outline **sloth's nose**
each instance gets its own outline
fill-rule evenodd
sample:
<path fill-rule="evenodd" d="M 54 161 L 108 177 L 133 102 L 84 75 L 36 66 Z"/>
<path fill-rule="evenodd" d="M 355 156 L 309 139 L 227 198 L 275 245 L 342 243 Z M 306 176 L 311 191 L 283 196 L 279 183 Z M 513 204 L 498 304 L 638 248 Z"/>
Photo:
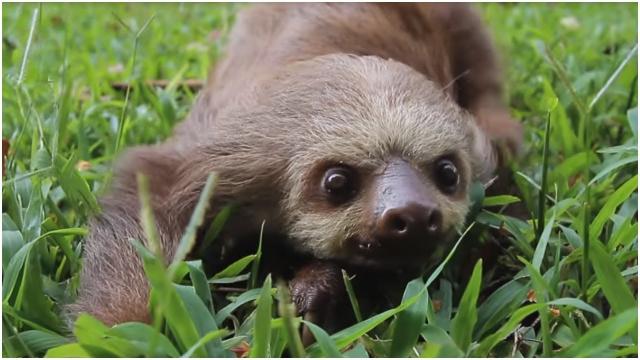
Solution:
<path fill-rule="evenodd" d="M 416 203 L 410 203 L 404 206 L 385 209 L 376 223 L 376 237 L 382 241 L 386 240 L 391 241 L 400 241 L 408 239 L 422 240 L 426 237 L 433 235 L 439 232 L 442 226 L 442 217 L 441 213 L 435 206 L 429 205 L 423 205 Z"/>

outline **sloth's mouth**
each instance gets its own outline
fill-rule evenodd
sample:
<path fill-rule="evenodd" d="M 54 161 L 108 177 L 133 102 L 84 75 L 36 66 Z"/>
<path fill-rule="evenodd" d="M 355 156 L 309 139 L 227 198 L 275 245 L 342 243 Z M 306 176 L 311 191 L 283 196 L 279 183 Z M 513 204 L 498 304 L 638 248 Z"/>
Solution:
<path fill-rule="evenodd" d="M 402 244 L 393 244 L 383 243 L 376 239 L 357 235 L 350 237 L 347 241 L 348 251 L 348 255 L 345 260 L 350 264 L 356 266 L 385 269 L 394 268 L 414 268 L 427 266 L 436 254 L 438 248 L 445 244 L 440 238 L 436 239 L 426 239 L 423 241 L 413 241 Z"/>

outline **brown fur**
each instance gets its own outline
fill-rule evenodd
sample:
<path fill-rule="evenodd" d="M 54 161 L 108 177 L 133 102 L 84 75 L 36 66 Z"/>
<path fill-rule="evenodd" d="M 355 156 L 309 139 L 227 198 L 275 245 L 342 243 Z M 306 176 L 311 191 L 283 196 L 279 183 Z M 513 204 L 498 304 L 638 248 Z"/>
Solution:
<path fill-rule="evenodd" d="M 118 163 L 112 192 L 102 200 L 103 213 L 93 221 L 87 242 L 78 300 L 69 309 L 72 313 L 89 312 L 108 324 L 134 320 L 148 321 L 148 286 L 139 260 L 128 239 L 144 239 L 140 225 L 135 173 L 140 171 L 149 177 L 155 214 L 166 259 L 171 259 L 208 174 L 214 170 L 219 176 L 212 211 L 232 202 L 236 209 L 219 242 L 224 250 L 212 257 L 222 265 L 232 253 L 231 249 L 245 238 L 254 239 L 264 219 L 267 232 L 285 241 L 285 246 L 314 258 L 350 262 L 343 242 L 351 234 L 365 231 L 367 224 L 366 191 L 346 207 L 324 210 L 308 194 L 309 183 L 314 184 L 313 169 L 326 162 L 344 162 L 355 165 L 370 177 L 392 156 L 401 157 L 419 169 L 443 154 L 452 152 L 460 162 L 464 196 L 450 198 L 434 190 L 448 232 L 461 224 L 469 206 L 465 190 L 474 179 L 486 180 L 494 170 L 496 156 L 489 140 L 518 149 L 521 127 L 511 120 L 501 101 L 501 79 L 492 46 L 477 14 L 467 5 L 456 4 L 315 4 L 255 5 L 239 14 L 225 57 L 218 65 L 187 119 L 177 127 L 174 136 L 161 145 L 142 146 L 129 150 Z"/>

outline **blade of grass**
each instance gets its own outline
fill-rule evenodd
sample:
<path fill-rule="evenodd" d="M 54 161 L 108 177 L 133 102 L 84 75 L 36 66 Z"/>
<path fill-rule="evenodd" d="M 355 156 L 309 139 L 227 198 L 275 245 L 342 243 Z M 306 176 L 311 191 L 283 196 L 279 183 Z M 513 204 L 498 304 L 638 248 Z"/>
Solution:
<path fill-rule="evenodd" d="M 558 354 L 559 356 L 567 358 L 586 357 L 596 357 L 603 351 L 607 349 L 619 338 L 628 332 L 634 329 L 637 325 L 637 308 L 632 308 L 611 317 L 595 326 L 585 333 L 574 345 Z"/>
<path fill-rule="evenodd" d="M 604 94 L 609 88 L 617 78 L 624 68 L 629 62 L 635 54 L 637 57 L 637 47 L 638 49 L 637 42 L 630 50 L 625 57 L 621 63 L 612 74 L 608 79 L 604 85 L 593 98 L 588 107 L 588 110 L 591 111 L 596 103 Z"/>
<path fill-rule="evenodd" d="M 261 290 L 257 301 L 256 316 L 253 331 L 253 339 L 250 351 L 250 357 L 268 357 L 270 353 L 269 345 L 271 340 L 272 303 L 273 301 L 271 291 L 271 276 L 268 275 Z"/>
<path fill-rule="evenodd" d="M 540 331 L 542 337 L 543 349 L 543 357 L 550 357 L 552 353 L 552 344 L 550 326 L 550 319 L 549 310 L 547 302 L 550 295 L 548 291 L 549 287 L 540 273 L 533 265 L 521 257 L 517 258 L 524 263 L 531 277 L 537 300 L 539 304 L 543 305 L 543 307 L 539 309 L 540 322 L 541 326 Z"/>
<path fill-rule="evenodd" d="M 459 305 L 458 310 L 451 323 L 451 336 L 460 349 L 466 354 L 471 343 L 472 335 L 477 319 L 477 308 L 476 306 L 481 284 L 482 276 L 482 258 L 475 265 L 470 279 L 464 292 Z"/>
<path fill-rule="evenodd" d="M 508 321 L 504 324 L 495 332 L 481 341 L 477 347 L 472 350 L 473 357 L 487 357 L 491 349 L 492 349 L 511 333 L 513 333 L 523 320 L 527 316 L 534 312 L 544 308 L 544 304 L 531 304 L 518 309 L 512 315 Z"/>
<path fill-rule="evenodd" d="M 593 313 L 600 321 L 604 319 L 600 311 L 588 304 L 579 299 L 575 298 L 559 298 L 561 299 L 556 299 L 547 303 L 550 305 L 559 305 L 570 306 L 586 311 Z"/>
<path fill-rule="evenodd" d="M 441 263 L 431 274 L 425 283 L 425 288 L 428 288 L 431 284 L 440 274 L 444 268 L 455 252 L 462 240 L 473 227 L 475 224 L 475 222 L 472 222 L 460 236 L 455 244 L 446 257 Z"/>
<path fill-rule="evenodd" d="M 623 158 L 615 162 L 610 164 L 601 170 L 592 178 L 588 184 L 589 186 L 592 185 L 602 178 L 612 174 L 614 170 L 625 165 L 630 164 L 638 163 L 638 159 L 637 155 L 627 157 Z M 633 150 L 637 152 L 637 148 Z"/>
<path fill-rule="evenodd" d="M 252 289 L 242 293 L 232 302 L 226 306 L 216 313 L 215 317 L 216 323 L 220 326 L 222 325 L 223 321 L 227 319 L 235 309 L 251 301 L 256 300 L 259 296 L 261 291 L 260 287 L 255 289 Z"/>
<path fill-rule="evenodd" d="M 301 358 L 306 356 L 303 344 L 298 330 L 299 326 L 295 324 L 295 314 L 296 312 L 295 307 L 292 302 L 288 288 L 283 282 L 278 282 L 278 293 L 279 297 L 278 308 L 279 314 L 283 319 L 285 333 L 287 337 L 287 343 L 291 356 L 298 358 Z"/>
<path fill-rule="evenodd" d="M 482 338 L 487 331 L 507 317 L 525 300 L 528 287 L 527 284 L 522 284 L 517 278 L 508 282 L 493 292 L 489 296 L 478 308 L 478 330 L 474 333 L 476 338 Z"/>
<path fill-rule="evenodd" d="M 200 260 L 198 261 L 191 261 L 187 263 L 192 284 L 197 294 L 211 314 L 215 316 L 215 309 L 214 309 L 212 296 L 206 276 L 202 268 L 202 264 Z"/>
<path fill-rule="evenodd" d="M 33 12 L 31 24 L 25 48 L 17 81 L 17 85 L 20 86 L 23 82 L 29 55 L 35 32 L 36 27 L 36 23 L 40 8 L 35 8 Z"/>
<path fill-rule="evenodd" d="M 363 320 L 359 304 L 352 285 L 351 279 L 343 268 L 342 271 L 343 280 L 350 302 L 357 322 L 361 322 Z"/>
<path fill-rule="evenodd" d="M 205 304 L 195 291 L 194 287 L 190 286 L 174 284 L 174 287 L 180 298 L 184 304 L 190 318 L 198 332 L 199 336 L 204 336 L 212 331 L 218 330 L 218 327 L 213 316 Z M 222 348 L 221 340 L 217 339 L 213 339 L 212 342 L 208 342 L 204 345 L 204 349 L 207 355 L 213 357 L 224 357 L 228 355 Z"/>
<path fill-rule="evenodd" d="M 342 358 L 343 356 L 330 336 L 320 327 L 308 321 L 304 320 L 302 322 L 307 326 L 314 336 L 316 340 L 317 345 L 322 353 L 321 355 L 324 357 L 337 358 Z"/>
<path fill-rule="evenodd" d="M 401 302 L 398 306 L 371 317 L 361 322 L 355 324 L 332 335 L 331 338 L 335 343 L 338 349 L 342 349 L 394 315 L 404 310 L 414 304 L 418 300 L 422 293 L 427 291 L 427 287 L 425 285 L 419 293 Z M 317 344 L 310 346 L 307 350 L 311 356 L 319 356 L 319 345 Z"/>
<path fill-rule="evenodd" d="M 116 325 L 106 331 L 105 334 L 111 337 L 116 337 L 128 340 L 133 343 L 139 344 L 138 347 L 141 353 L 146 354 L 150 357 L 178 357 L 180 355 L 168 338 L 149 325 L 141 323 L 130 322 Z M 155 345 L 150 351 L 149 348 L 151 345 Z"/>
<path fill-rule="evenodd" d="M 172 278 L 165 266 L 164 256 L 153 214 L 147 177 L 142 174 L 137 174 L 138 189 L 141 205 L 141 223 L 150 251 L 137 239 L 129 239 L 138 253 L 142 260 L 144 270 L 151 286 L 152 297 L 157 296 L 157 306 L 154 310 L 154 316 L 156 328 L 160 326 L 160 312 L 167 320 L 167 324 L 172 330 L 183 349 L 188 349 L 196 343 L 199 337 L 198 331 L 177 291 L 172 282 Z M 206 356 L 206 352 L 198 348 L 195 356 Z"/>
<path fill-rule="evenodd" d="M 138 172 L 137 177 L 137 183 L 141 209 L 141 224 L 147 241 L 147 245 L 153 254 L 163 262 L 164 262 L 164 254 L 160 242 L 160 237 L 156 225 L 150 196 L 148 178 L 144 175 Z"/>
<path fill-rule="evenodd" d="M 50 349 L 46 352 L 45 357 L 50 358 L 61 358 L 65 357 L 70 358 L 89 358 L 94 357 L 84 349 L 80 344 L 76 343 L 67 344 L 56 347 Z"/>
<path fill-rule="evenodd" d="M 232 206 L 225 206 L 215 217 L 210 226 L 207 230 L 203 239 L 200 247 L 198 252 L 203 252 L 206 248 L 212 244 L 213 240 L 215 240 L 219 234 L 222 230 L 223 226 L 226 222 L 230 215 L 232 210 Z"/>
<path fill-rule="evenodd" d="M 597 278 L 603 292 L 615 313 L 621 313 L 628 309 L 637 307 L 637 302 L 631 291 L 625 281 L 611 256 L 607 252 L 606 248 L 598 241 L 594 241 L 591 246 L 593 254 L 592 261 L 593 267 Z"/>
<path fill-rule="evenodd" d="M 143 261 L 143 266 L 153 292 L 155 293 L 158 307 L 166 319 L 167 324 L 183 349 L 189 349 L 198 341 L 199 337 L 198 331 L 176 289 L 167 274 L 164 264 L 160 259 L 156 257 L 138 241 L 134 239 L 130 239 Z M 204 357 L 208 355 L 199 347 L 196 351 L 196 356 Z"/>
<path fill-rule="evenodd" d="M 578 96 L 576 91 L 570 80 L 567 72 L 560 62 L 556 59 L 551 50 L 550 47 L 545 44 L 544 48 L 544 52 L 545 56 L 552 66 L 553 69 L 563 84 L 567 89 L 576 105 L 583 116 L 588 112 L 586 107 L 579 96 Z"/>
<path fill-rule="evenodd" d="M 172 275 L 172 270 L 176 265 L 178 263 L 184 260 L 189 252 L 193 247 L 196 241 L 196 235 L 199 228 L 203 222 L 207 210 L 209 206 L 211 197 L 217 181 L 217 176 L 214 172 L 208 175 L 208 176 L 195 208 L 183 235 L 180 240 L 170 267 L 170 275 Z"/>
<path fill-rule="evenodd" d="M 538 244 L 537 245 L 533 256 L 532 263 L 535 269 L 539 271 L 542 263 L 544 259 L 544 256 L 555 221 L 555 213 L 551 218 L 549 222 L 539 236 Z"/>
<path fill-rule="evenodd" d="M 404 357 L 409 356 L 413 347 L 416 343 L 426 319 L 429 300 L 426 291 L 422 291 L 424 284 L 422 278 L 411 280 L 407 285 L 403 297 L 403 301 L 415 295 L 419 296 L 416 302 L 398 315 L 393 331 L 389 356 L 392 357 Z"/>
<path fill-rule="evenodd" d="M 258 248 L 256 252 L 255 257 L 252 263 L 250 280 L 249 281 L 249 288 L 253 289 L 257 287 L 257 285 L 259 274 L 259 270 L 262 253 L 262 245 L 264 229 L 266 220 L 261 223 L 261 228 L 260 230 Z"/>
<path fill-rule="evenodd" d="M 348 350 L 343 353 L 343 357 L 350 358 L 369 358 L 369 355 L 365 347 L 362 343 L 358 343 Z"/>
<path fill-rule="evenodd" d="M 616 208 L 622 204 L 637 189 L 638 183 L 638 175 L 635 175 L 619 187 L 607 200 L 589 227 L 590 234 L 595 238 L 599 237 L 606 222 L 614 215 Z"/>
<path fill-rule="evenodd" d="M 510 195 L 502 195 L 498 196 L 486 197 L 482 202 L 482 207 L 501 206 L 508 205 L 514 203 L 520 202 L 521 201 L 518 197 Z"/>
<path fill-rule="evenodd" d="M 209 343 L 214 340 L 218 340 L 226 336 L 230 333 L 227 329 L 220 329 L 211 331 L 201 338 L 190 348 L 180 357 L 187 358 L 193 357 L 194 353 L 198 350 L 202 348 Z"/>
<path fill-rule="evenodd" d="M 255 260 L 256 255 L 248 255 L 234 262 L 221 271 L 215 274 L 212 278 L 213 280 L 225 278 L 235 277 L 248 266 L 251 262 Z"/>
<path fill-rule="evenodd" d="M 10 323 L 8 317 L 7 319 L 3 313 L 3 324 L 2 322 L 3 330 L 3 339 L 6 335 L 7 337 L 6 333 L 11 333 L 17 340 L 16 342 L 21 346 L 24 351 L 24 354 L 30 357 L 35 357 L 35 356 L 29 347 L 25 343 L 22 338 L 17 335 L 19 335 L 15 330 L 12 323 Z M 5 345 L 11 352 L 15 353 L 15 350 L 12 349 L 12 345 L 11 341 L 3 342 L 3 349 Z"/>
<path fill-rule="evenodd" d="M 424 326 L 421 333 L 422 337 L 426 340 L 425 349 L 421 357 L 464 357 L 465 353 L 461 350 L 447 332 L 439 327 L 430 324 Z M 436 347 L 433 349 L 427 349 L 431 346 Z"/>
<path fill-rule="evenodd" d="M 550 128 L 550 123 L 552 110 L 557 106 L 557 98 L 555 98 L 555 102 L 548 111 L 545 129 L 544 138 L 542 172 L 541 187 L 538 198 L 538 219 L 536 227 L 537 231 L 536 238 L 540 239 L 543 231 L 545 218 L 545 197 L 547 193 L 547 181 L 549 162 L 549 154 Z"/>
<path fill-rule="evenodd" d="M 139 41 L 140 37 L 154 18 L 157 15 L 153 14 L 137 32 L 135 33 L 134 38 L 133 50 L 131 68 L 123 106 L 117 131 L 114 153 L 117 153 L 121 146 L 123 141 L 126 118 L 129 102 L 131 86 L 129 84 L 133 82 L 133 76 L 135 69 Z M 129 27 L 114 13 L 114 15 L 119 22 L 124 25 L 129 32 L 133 30 Z"/>

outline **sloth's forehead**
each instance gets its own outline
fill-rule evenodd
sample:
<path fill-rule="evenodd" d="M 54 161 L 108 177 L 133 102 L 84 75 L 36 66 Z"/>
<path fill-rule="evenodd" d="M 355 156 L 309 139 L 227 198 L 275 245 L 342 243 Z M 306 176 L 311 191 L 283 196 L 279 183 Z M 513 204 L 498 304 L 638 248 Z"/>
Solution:
<path fill-rule="evenodd" d="M 406 65 L 374 57 L 341 56 L 327 56 L 299 64 L 270 89 L 269 112 L 281 124 L 280 128 L 287 128 L 299 136 L 282 135 L 303 159 L 307 165 L 319 158 L 331 158 L 341 161 L 351 161 L 356 164 L 378 163 L 393 154 L 423 162 L 453 152 L 467 150 L 471 141 L 468 122 L 472 120 L 469 114 L 456 105 L 439 86 Z"/>
<path fill-rule="evenodd" d="M 391 155 L 401 155 L 409 160 L 428 161 L 449 153 L 466 151 L 469 146 L 470 138 L 463 119 L 458 119 L 449 114 L 436 111 L 429 112 L 425 110 L 399 107 L 395 109 L 377 113 L 362 114 L 359 118 L 350 117 L 342 119 L 318 120 L 318 124 L 312 128 L 305 152 L 322 156 L 329 156 L 364 165 L 368 160 L 373 166 Z"/>

